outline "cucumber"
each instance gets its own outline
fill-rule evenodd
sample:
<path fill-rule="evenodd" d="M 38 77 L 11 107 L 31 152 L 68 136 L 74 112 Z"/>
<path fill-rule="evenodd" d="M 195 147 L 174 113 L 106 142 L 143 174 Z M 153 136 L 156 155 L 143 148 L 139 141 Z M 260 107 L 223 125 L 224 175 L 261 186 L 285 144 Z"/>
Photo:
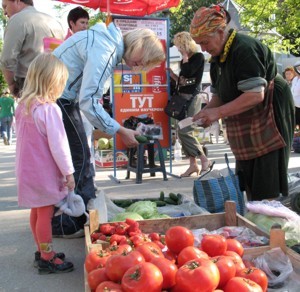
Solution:
<path fill-rule="evenodd" d="M 170 198 L 165 198 L 164 200 L 167 204 L 176 205 L 177 205 L 177 202 Z"/>
<path fill-rule="evenodd" d="M 161 191 L 160 194 L 159 200 L 164 201 L 165 195 L 164 196 L 164 191 Z"/>
<path fill-rule="evenodd" d="M 178 196 L 177 195 L 173 193 L 169 193 L 169 198 L 173 200 L 177 203 L 179 200 Z"/>
<path fill-rule="evenodd" d="M 148 141 L 147 137 L 143 135 L 138 135 L 140 136 L 135 136 L 135 139 L 140 143 L 147 143 Z"/>
<path fill-rule="evenodd" d="M 178 205 L 182 204 L 183 202 L 183 195 L 179 193 L 177 193 L 178 202 L 177 200 Z"/>
<path fill-rule="evenodd" d="M 157 207 L 162 207 L 166 205 L 166 202 L 164 201 L 158 200 L 154 203 L 156 203 Z"/>
<path fill-rule="evenodd" d="M 133 200 L 129 199 L 127 200 L 113 200 L 113 203 L 122 208 L 125 208 L 131 205 L 132 203 L 133 205 Z"/>

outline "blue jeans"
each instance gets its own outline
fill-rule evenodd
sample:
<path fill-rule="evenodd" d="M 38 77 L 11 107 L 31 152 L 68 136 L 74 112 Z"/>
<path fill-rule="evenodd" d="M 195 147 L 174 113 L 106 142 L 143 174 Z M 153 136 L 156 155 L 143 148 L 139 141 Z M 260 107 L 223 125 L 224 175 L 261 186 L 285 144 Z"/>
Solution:
<path fill-rule="evenodd" d="M 1 118 L 1 132 L 3 140 L 5 137 L 9 143 L 10 145 L 11 143 L 12 135 L 12 131 L 11 126 L 13 121 L 13 117 L 11 116 L 7 116 L 9 117 L 5 117 Z"/>

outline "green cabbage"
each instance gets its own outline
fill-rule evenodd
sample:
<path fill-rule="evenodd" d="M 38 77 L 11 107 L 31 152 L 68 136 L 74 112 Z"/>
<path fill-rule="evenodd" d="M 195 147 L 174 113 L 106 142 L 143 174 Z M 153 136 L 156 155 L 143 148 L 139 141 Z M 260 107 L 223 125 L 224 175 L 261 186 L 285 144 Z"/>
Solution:
<path fill-rule="evenodd" d="M 126 211 L 130 212 L 134 212 L 139 214 L 140 215 L 145 219 L 148 219 L 152 217 L 153 215 L 158 213 L 157 206 L 155 202 L 149 201 L 139 201 L 132 204 L 128 207 L 127 206 Z"/>
<path fill-rule="evenodd" d="M 110 221 L 110 222 L 125 221 L 127 217 L 128 218 L 135 220 L 143 220 L 144 218 L 140 215 L 136 213 L 132 212 L 123 212 L 121 213 L 120 213 L 114 216 Z"/>
<path fill-rule="evenodd" d="M 102 150 L 109 149 L 110 146 L 109 141 L 107 138 L 100 138 L 98 141 L 98 149 Z"/>
<path fill-rule="evenodd" d="M 157 214 L 155 214 L 148 219 L 162 219 L 171 218 L 171 217 L 165 214 L 155 213 Z"/>

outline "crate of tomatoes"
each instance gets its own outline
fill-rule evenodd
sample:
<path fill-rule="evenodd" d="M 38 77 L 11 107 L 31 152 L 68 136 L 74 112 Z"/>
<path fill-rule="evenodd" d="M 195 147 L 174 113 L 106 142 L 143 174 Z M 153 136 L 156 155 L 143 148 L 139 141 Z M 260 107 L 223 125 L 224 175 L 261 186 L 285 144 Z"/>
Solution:
<path fill-rule="evenodd" d="M 241 226 L 249 228 L 259 235 L 269 237 L 251 222 L 235 212 L 235 202 L 226 202 L 224 213 L 204 215 L 197 215 L 185 217 L 136 221 L 128 218 L 123 222 L 118 222 L 99 224 L 97 211 L 90 211 L 90 224 L 85 226 L 86 256 L 84 265 L 85 275 L 85 291 L 123 291 L 128 292 L 145 291 L 149 292 L 162 291 L 183 292 L 222 291 L 227 292 L 239 290 L 244 291 L 267 291 L 268 283 L 268 276 L 262 269 L 255 267 L 253 262 L 249 259 L 249 255 L 255 257 L 275 247 L 280 247 L 288 256 L 295 267 L 300 268 L 299 256 L 294 252 L 286 247 L 284 241 L 284 232 L 280 229 L 271 230 L 269 245 L 245 249 L 237 239 L 214 233 L 203 234 L 200 241 L 196 241 L 193 230 L 204 228 L 210 232 L 226 226 Z M 243 259 L 246 254 L 248 260 Z"/>

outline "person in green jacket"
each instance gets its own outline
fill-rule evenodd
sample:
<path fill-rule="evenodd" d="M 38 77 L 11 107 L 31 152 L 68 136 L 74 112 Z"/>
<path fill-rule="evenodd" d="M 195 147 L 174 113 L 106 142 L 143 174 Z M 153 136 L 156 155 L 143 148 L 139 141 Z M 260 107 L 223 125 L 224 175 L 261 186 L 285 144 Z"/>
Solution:
<path fill-rule="evenodd" d="M 1 135 L 3 139 L 4 144 L 7 145 L 11 145 L 12 139 L 12 128 L 11 128 L 15 111 L 15 105 L 14 100 L 10 95 L 9 90 L 5 90 L 4 94 L 0 99 L 0 111 L 1 131 Z"/>

